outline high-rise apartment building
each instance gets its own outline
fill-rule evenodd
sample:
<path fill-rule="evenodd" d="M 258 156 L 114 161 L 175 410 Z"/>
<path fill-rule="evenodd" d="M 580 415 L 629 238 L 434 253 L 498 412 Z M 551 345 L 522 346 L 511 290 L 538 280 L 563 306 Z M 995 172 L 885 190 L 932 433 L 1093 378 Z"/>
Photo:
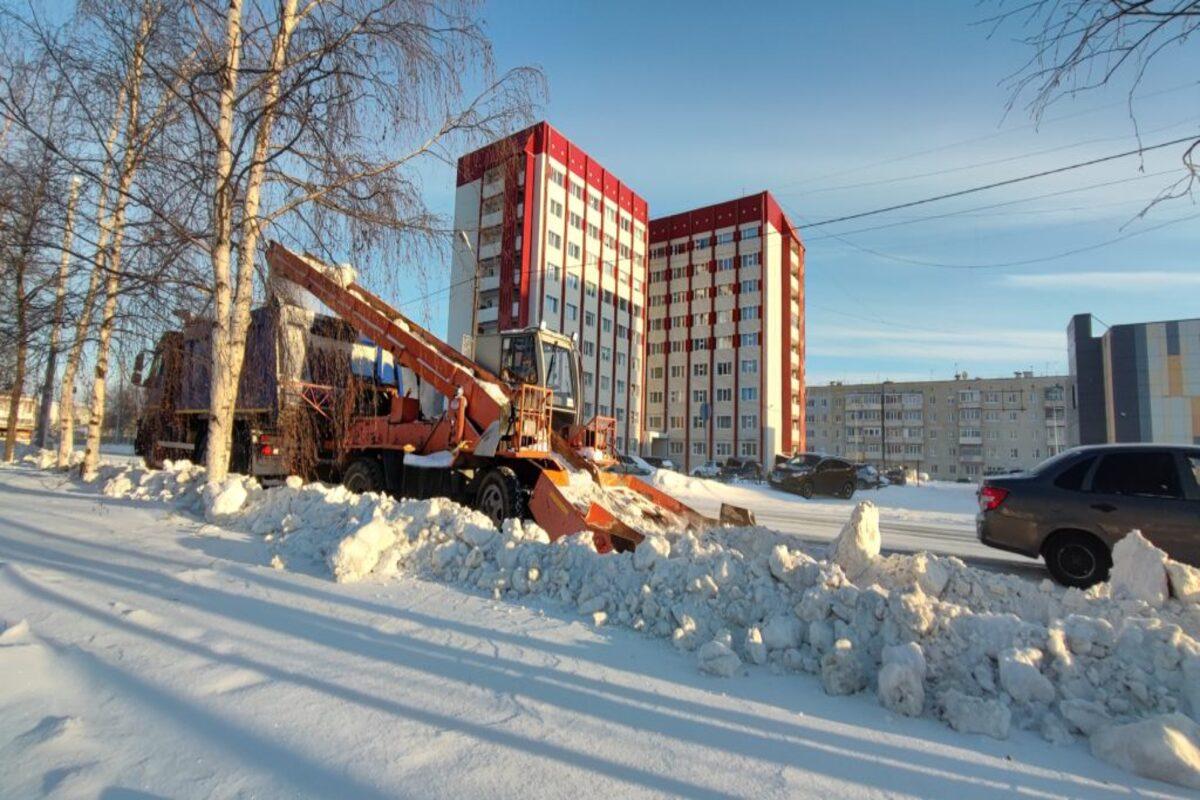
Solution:
<path fill-rule="evenodd" d="M 1024 469 L 1079 443 L 1075 436 L 1078 426 L 1070 399 L 1074 384 L 1069 376 L 1035 376 L 1030 372 L 1020 372 L 1011 377 L 982 379 L 960 374 L 951 380 L 808 386 L 806 402 L 809 450 L 885 467 L 910 467 L 941 480 L 978 480 L 985 475 Z"/>
<path fill-rule="evenodd" d="M 769 192 L 761 193 L 651 220 L 650 227 L 645 418 L 646 454 L 670 458 L 686 470 L 710 460 L 724 461 L 730 455 L 752 459 L 768 467 L 774 455 L 804 448 L 804 248 L 794 227 Z"/>
<path fill-rule="evenodd" d="M 1147 442 L 1200 445 L 1200 319 L 1193 319 L 1114 325 L 1099 336 L 1093 335 L 1091 314 L 1074 315 L 1068 327 L 1070 372 L 1076 384 L 1080 443 L 1089 444 L 1112 442 Z"/>
<path fill-rule="evenodd" d="M 644 199 L 545 121 L 461 157 L 458 164 L 448 342 L 469 353 L 475 333 L 541 325 L 576 336 L 582 360 L 582 401 L 585 420 L 598 415 L 617 419 L 617 448 L 631 453 L 640 451 L 646 300 L 647 205 Z"/>

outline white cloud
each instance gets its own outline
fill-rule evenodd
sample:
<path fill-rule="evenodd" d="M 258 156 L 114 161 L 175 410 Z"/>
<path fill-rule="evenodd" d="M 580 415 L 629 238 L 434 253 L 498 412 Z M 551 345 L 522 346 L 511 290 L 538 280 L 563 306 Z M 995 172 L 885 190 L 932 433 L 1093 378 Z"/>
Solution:
<path fill-rule="evenodd" d="M 1017 329 L 999 330 L 984 328 L 972 332 L 927 331 L 877 326 L 809 325 L 808 356 L 831 358 L 881 358 L 903 361 L 910 370 L 913 362 L 940 362 L 945 364 L 944 372 L 952 373 L 954 365 L 970 370 L 976 365 L 1004 364 L 1006 370 L 1035 365 L 1040 369 L 1047 363 L 1060 364 L 1066 362 L 1066 331 Z"/>
<path fill-rule="evenodd" d="M 1167 289 L 1200 285 L 1200 272 L 1158 271 L 1154 270 L 1136 271 L 1094 271 L 1024 274 L 1012 274 L 1004 276 L 1003 281 L 1007 285 L 1025 288 L 1050 289 L 1081 289 L 1135 291 L 1159 291 Z"/>

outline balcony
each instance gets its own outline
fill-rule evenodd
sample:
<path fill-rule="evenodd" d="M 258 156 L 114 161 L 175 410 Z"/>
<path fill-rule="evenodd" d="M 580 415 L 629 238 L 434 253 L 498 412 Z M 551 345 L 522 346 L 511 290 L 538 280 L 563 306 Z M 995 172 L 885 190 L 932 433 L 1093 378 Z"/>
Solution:
<path fill-rule="evenodd" d="M 502 177 L 491 181 L 485 181 L 482 188 L 482 197 L 485 199 L 496 195 L 503 191 L 504 183 Z"/>
<path fill-rule="evenodd" d="M 476 316 L 476 320 L 477 324 L 482 324 L 496 322 L 498 319 L 498 305 L 493 305 L 488 307 L 478 309 Z"/>
<path fill-rule="evenodd" d="M 483 214 L 480 220 L 480 228 L 486 228 L 500 224 L 503 220 L 503 209 L 501 209 L 488 213 Z"/>

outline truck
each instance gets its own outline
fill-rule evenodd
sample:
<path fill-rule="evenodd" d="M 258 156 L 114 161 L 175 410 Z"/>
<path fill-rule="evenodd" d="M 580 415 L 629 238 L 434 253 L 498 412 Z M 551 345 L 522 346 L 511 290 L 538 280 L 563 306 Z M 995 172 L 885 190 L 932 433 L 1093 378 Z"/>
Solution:
<path fill-rule="evenodd" d="M 291 475 L 343 484 L 355 492 L 377 491 L 408 498 L 447 497 L 484 512 L 497 526 L 510 517 L 534 519 L 553 538 L 589 530 L 599 551 L 633 549 L 648 533 L 700 531 L 717 524 L 753 524 L 753 515 L 745 509 L 723 505 L 718 520 L 706 516 L 634 476 L 610 472 L 615 419 L 604 417 L 581 420 L 579 357 L 572 338 L 540 326 L 479 335 L 471 358 L 459 352 L 360 285 L 351 269 L 329 265 L 272 241 L 265 254 L 269 270 L 268 302 L 252 312 L 235 414 L 231 468 L 270 484 Z M 206 448 L 212 321 L 189 318 L 180 331 L 169 331 L 135 362 L 134 381 L 144 392 L 136 449 L 152 467 L 169 458 L 202 459 Z"/>

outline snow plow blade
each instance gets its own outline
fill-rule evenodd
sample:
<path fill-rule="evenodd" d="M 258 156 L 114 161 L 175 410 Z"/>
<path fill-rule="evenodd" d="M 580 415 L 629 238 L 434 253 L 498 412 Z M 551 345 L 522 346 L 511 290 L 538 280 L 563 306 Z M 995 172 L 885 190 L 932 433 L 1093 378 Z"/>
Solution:
<path fill-rule="evenodd" d="M 591 531 L 597 551 L 603 553 L 614 551 L 621 552 L 634 549 L 643 539 L 644 535 L 618 519 L 610 511 L 590 501 L 586 513 L 582 511 L 565 496 L 559 488 L 558 482 L 566 479 L 565 475 L 546 471 L 540 475 L 529 500 L 529 511 L 535 522 L 544 529 L 552 540 L 583 531 Z"/>
<path fill-rule="evenodd" d="M 756 526 L 755 516 L 752 511 L 738 506 L 722 503 L 721 506 L 719 520 L 721 524 L 736 527 Z"/>

